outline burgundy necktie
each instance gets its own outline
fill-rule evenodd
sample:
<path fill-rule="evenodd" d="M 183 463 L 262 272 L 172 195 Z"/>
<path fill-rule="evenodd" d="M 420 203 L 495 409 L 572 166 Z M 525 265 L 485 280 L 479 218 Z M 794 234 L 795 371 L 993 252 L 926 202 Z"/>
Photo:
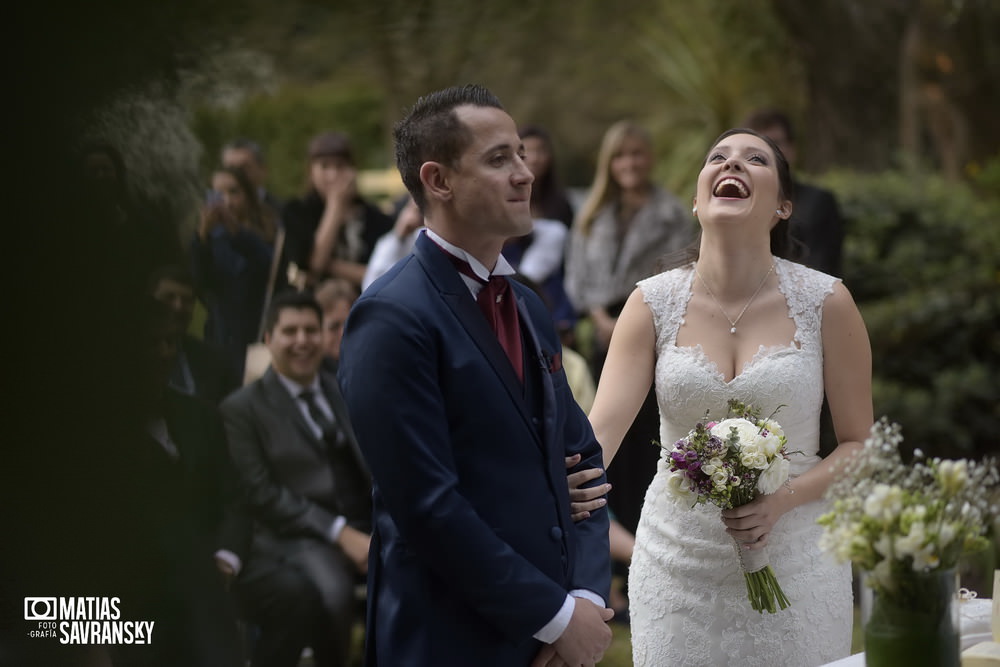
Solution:
<path fill-rule="evenodd" d="M 485 281 L 474 272 L 468 262 L 448 254 L 460 272 L 474 279 L 483 286 L 477 297 L 477 303 L 497 337 L 508 357 L 519 379 L 523 384 L 523 357 L 518 312 L 515 297 L 507 278 L 503 276 L 491 275 L 488 281 Z"/>

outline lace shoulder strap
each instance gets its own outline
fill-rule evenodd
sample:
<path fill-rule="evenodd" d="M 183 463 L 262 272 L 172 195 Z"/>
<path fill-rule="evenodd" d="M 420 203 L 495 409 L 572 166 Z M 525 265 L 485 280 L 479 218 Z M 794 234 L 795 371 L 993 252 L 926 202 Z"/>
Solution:
<path fill-rule="evenodd" d="M 676 339 L 678 329 L 683 322 L 683 316 L 691 296 L 691 284 L 693 273 L 693 263 L 664 272 L 638 282 L 637 284 L 642 293 L 644 302 L 650 307 L 657 339 L 657 350 L 661 349 L 664 344 L 672 344 Z"/>
<path fill-rule="evenodd" d="M 820 339 L 822 320 L 822 306 L 825 299 L 832 291 L 834 285 L 839 279 L 797 263 L 782 259 L 776 257 L 775 264 L 779 277 L 779 288 L 784 295 L 789 306 L 791 316 L 795 322 L 798 332 L 799 343 L 803 345 L 820 344 Z"/>

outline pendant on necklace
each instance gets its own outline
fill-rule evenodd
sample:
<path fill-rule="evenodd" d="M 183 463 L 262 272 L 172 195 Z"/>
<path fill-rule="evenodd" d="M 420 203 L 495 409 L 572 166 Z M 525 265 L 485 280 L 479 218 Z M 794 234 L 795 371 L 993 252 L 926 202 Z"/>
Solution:
<path fill-rule="evenodd" d="M 730 333 L 733 334 L 737 333 L 736 332 L 736 327 L 734 326 L 730 329 Z"/>

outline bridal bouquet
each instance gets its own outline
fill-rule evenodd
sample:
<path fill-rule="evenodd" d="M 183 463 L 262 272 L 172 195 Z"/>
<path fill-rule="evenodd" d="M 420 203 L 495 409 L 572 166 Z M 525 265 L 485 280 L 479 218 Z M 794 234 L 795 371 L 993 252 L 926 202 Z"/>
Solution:
<path fill-rule="evenodd" d="M 726 418 L 719 421 L 708 421 L 708 414 L 683 438 L 674 443 L 669 454 L 669 462 L 672 473 L 668 481 L 668 489 L 673 496 L 694 506 L 703 503 L 710 503 L 724 509 L 735 507 L 748 503 L 759 495 L 774 493 L 789 477 L 789 464 L 784 433 L 773 417 L 761 418 L 759 409 L 730 399 Z M 748 551 L 733 542 L 745 576 L 748 597 L 754 610 L 775 613 L 778 607 L 785 609 L 790 603 L 781 588 L 769 563 L 766 549 Z"/>

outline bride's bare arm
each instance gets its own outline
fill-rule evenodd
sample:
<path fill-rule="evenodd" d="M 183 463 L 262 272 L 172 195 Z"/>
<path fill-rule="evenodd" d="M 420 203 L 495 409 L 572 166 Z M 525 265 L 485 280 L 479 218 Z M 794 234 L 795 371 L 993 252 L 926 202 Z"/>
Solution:
<path fill-rule="evenodd" d="M 610 464 L 649 391 L 654 376 L 655 354 L 655 331 L 651 311 L 644 301 L 640 290 L 636 288 L 630 296 L 618 319 L 611 341 L 607 358 L 602 371 L 594 403 L 589 415 L 595 434 L 603 449 L 605 467 Z"/>
<path fill-rule="evenodd" d="M 821 498 L 834 478 L 836 469 L 843 460 L 861 448 L 874 420 L 871 383 L 872 371 L 871 347 L 865 325 L 859 311 L 846 287 L 837 282 L 832 293 L 824 302 L 822 332 L 824 360 L 824 384 L 838 443 L 837 448 L 818 465 L 790 483 L 800 504 Z"/>

